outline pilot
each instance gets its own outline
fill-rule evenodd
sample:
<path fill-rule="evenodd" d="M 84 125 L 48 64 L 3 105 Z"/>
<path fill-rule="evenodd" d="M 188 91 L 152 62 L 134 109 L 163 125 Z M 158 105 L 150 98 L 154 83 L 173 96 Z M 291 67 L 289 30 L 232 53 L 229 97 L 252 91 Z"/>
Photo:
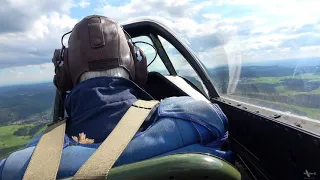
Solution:
<path fill-rule="evenodd" d="M 64 136 L 64 141 L 60 164 L 57 174 L 57 178 L 64 178 L 73 176 L 110 134 L 127 111 L 138 100 L 153 100 L 152 96 L 147 93 L 143 88 L 146 82 L 147 74 L 146 58 L 142 50 L 135 46 L 127 36 L 121 26 L 115 21 L 103 16 L 92 15 L 84 18 L 73 27 L 68 43 L 68 47 L 61 52 L 55 52 L 54 63 L 56 67 L 55 85 L 62 91 L 66 91 L 65 109 L 69 118 L 66 121 L 66 128 Z M 187 97 L 171 97 L 163 100 L 154 108 L 115 163 L 113 167 L 180 152 L 192 152 L 209 153 L 220 157 L 228 161 L 232 161 L 231 152 L 222 148 L 222 144 L 227 140 L 228 122 L 226 117 L 218 105 Z M 32 139 L 25 148 L 13 153 L 0 162 L 0 179 L 22 179 L 25 173 L 32 155 L 42 134 Z"/>

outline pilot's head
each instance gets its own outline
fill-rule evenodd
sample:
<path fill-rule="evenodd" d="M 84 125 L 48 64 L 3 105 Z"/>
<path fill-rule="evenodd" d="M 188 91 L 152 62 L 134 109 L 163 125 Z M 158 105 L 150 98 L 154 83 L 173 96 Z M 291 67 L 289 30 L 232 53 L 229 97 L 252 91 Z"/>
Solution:
<path fill-rule="evenodd" d="M 56 75 L 54 79 L 57 88 L 62 91 L 66 91 L 70 90 L 79 83 L 95 77 L 107 76 L 112 77 L 120 77 L 132 80 L 141 86 L 146 82 L 147 72 L 147 65 L 146 58 L 142 50 L 137 47 L 128 40 L 127 39 L 124 31 L 118 23 L 106 17 L 94 15 L 92 16 L 87 16 L 73 27 L 68 43 L 68 48 L 62 47 L 62 50 L 56 50 L 53 59 L 56 69 L 55 68 Z"/>

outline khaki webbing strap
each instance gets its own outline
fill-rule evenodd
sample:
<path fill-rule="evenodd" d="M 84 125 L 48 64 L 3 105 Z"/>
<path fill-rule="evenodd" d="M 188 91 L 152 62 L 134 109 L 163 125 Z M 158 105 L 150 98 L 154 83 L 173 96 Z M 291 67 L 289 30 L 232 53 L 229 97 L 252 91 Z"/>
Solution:
<path fill-rule="evenodd" d="M 34 151 L 23 178 L 25 180 L 48 179 L 52 180 L 56 179 L 57 172 L 60 164 L 60 160 L 62 152 L 64 141 L 64 137 L 66 125 L 66 119 L 48 127 L 41 138 Z"/>
<path fill-rule="evenodd" d="M 120 121 L 109 135 L 105 140 L 95 152 L 88 160 L 77 172 L 73 178 L 76 179 L 106 179 L 109 172 L 112 167 L 123 151 L 129 143 L 140 127 L 144 121 L 148 116 L 152 110 L 159 102 L 157 101 L 147 101 L 139 100 L 133 104 L 125 114 Z"/>

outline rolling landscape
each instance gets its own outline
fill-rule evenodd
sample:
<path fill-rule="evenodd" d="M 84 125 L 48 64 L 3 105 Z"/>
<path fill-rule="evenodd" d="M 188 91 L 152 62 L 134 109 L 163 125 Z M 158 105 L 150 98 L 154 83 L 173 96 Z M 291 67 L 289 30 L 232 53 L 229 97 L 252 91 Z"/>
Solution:
<path fill-rule="evenodd" d="M 55 93 L 55 89 L 52 83 L 41 83 L 43 84 L 21 85 L 2 87 L 0 89 L 0 158 L 6 156 L 11 152 L 21 148 L 35 135 L 45 129 L 47 123 L 51 121 L 52 117 L 52 107 Z"/>
<path fill-rule="evenodd" d="M 234 99 L 257 105 L 311 118 L 320 121 L 320 59 L 312 58 L 314 59 L 307 59 L 296 62 L 292 60 L 284 61 L 276 61 L 277 65 L 273 65 L 272 61 L 264 64 L 246 64 L 242 66 L 238 78 L 233 78 L 232 73 L 227 66 L 223 66 L 207 70 L 216 88 L 221 95 L 228 96 Z M 52 119 L 52 106 L 54 101 L 55 89 L 52 83 L 42 83 L 38 84 L 9 86 L 0 88 L 0 158 L 5 157 L 11 152 L 21 148 L 35 135 L 44 130 L 46 126 Z M 193 77 L 185 77 L 200 87 L 200 83 Z"/>
<path fill-rule="evenodd" d="M 294 114 L 308 117 L 313 119 L 320 120 L 320 59 L 313 58 L 311 59 L 304 59 L 297 61 L 292 60 L 273 62 L 278 64 L 276 65 L 265 64 L 259 66 L 255 64 L 246 64 L 241 67 L 241 71 L 239 74 L 239 78 L 233 78 L 233 81 L 229 82 L 230 78 L 229 73 L 231 74 L 228 67 L 220 67 L 209 70 L 209 74 L 215 86 L 220 94 L 230 97 L 234 99 L 253 104 Z"/>

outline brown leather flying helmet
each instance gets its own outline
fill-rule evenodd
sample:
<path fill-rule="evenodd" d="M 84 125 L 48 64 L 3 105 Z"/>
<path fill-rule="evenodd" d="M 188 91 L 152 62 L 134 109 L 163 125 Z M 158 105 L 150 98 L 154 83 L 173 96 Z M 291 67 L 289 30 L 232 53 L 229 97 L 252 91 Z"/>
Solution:
<path fill-rule="evenodd" d="M 132 42 L 128 41 L 122 28 L 118 23 L 104 16 L 93 15 L 86 17 L 76 24 L 72 30 L 68 43 L 68 48 L 62 46 L 62 49 L 56 49 L 52 60 L 55 66 L 55 73 L 54 82 L 58 89 L 62 91 L 67 91 L 72 89 L 78 82 L 78 80 L 82 73 L 90 71 L 101 71 L 121 67 L 128 71 L 130 78 L 140 86 L 142 86 L 146 82 L 147 74 L 147 62 L 146 57 L 141 49 L 133 44 Z"/>

